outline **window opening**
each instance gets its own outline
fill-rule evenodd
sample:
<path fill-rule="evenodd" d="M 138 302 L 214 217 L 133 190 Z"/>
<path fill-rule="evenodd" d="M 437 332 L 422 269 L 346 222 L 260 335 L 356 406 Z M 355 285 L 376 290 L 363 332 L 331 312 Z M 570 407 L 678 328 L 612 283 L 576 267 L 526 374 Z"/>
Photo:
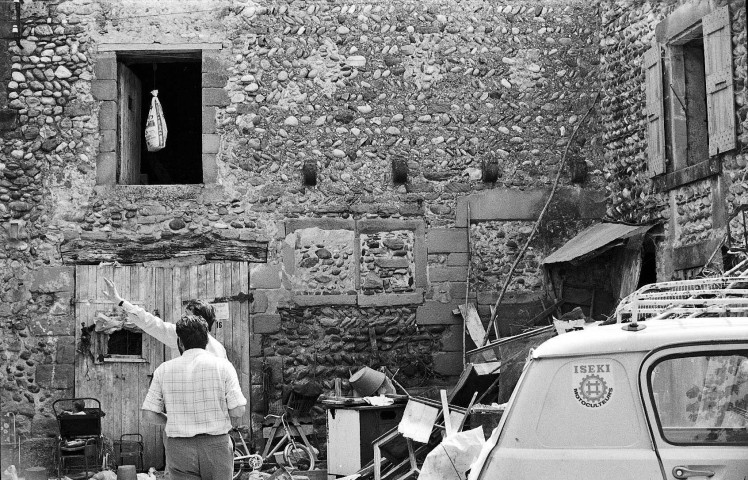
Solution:
<path fill-rule="evenodd" d="M 118 58 L 120 73 L 120 119 L 119 130 L 120 140 L 118 184 L 203 184 L 202 159 L 202 64 L 199 52 L 147 54 L 135 53 L 119 54 Z M 151 90 L 157 90 L 168 129 L 166 147 L 156 152 L 147 152 L 144 132 L 152 97 Z"/>
<path fill-rule="evenodd" d="M 637 289 L 649 284 L 656 283 L 657 281 L 656 256 L 654 242 L 647 238 L 646 238 L 642 246 L 642 260 L 640 274 Z"/>
<path fill-rule="evenodd" d="M 140 356 L 142 355 L 142 333 L 138 332 L 133 332 L 126 329 L 122 329 L 109 334 L 107 345 L 107 355 L 117 355 Z"/>
<path fill-rule="evenodd" d="M 665 358 L 650 369 L 648 382 L 659 427 L 664 440 L 671 444 L 684 445 L 727 445 L 731 444 L 748 445 L 748 351 L 738 351 L 717 355 L 703 354 Z"/>

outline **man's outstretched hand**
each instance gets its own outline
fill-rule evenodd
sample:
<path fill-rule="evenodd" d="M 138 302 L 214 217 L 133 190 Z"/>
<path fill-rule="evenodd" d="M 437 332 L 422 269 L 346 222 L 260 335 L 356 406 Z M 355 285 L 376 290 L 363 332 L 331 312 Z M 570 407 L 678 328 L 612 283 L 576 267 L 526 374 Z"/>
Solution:
<path fill-rule="evenodd" d="M 104 281 L 107 287 L 102 290 L 102 292 L 106 298 L 116 304 L 118 304 L 124 300 L 119 294 L 116 287 L 112 281 L 104 277 Z"/>

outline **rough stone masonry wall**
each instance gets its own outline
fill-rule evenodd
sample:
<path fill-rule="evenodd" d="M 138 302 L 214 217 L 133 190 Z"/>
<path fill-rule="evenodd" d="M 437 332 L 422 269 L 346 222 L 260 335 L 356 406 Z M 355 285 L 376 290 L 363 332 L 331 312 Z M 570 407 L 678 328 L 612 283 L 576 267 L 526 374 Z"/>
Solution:
<path fill-rule="evenodd" d="M 211 232 L 230 238 L 270 240 L 269 264 L 253 268 L 252 287 L 262 292 L 254 309 L 258 336 L 292 328 L 310 313 L 294 310 L 292 281 L 284 284 L 284 218 L 419 219 L 427 224 L 428 282 L 424 301 L 386 311 L 373 307 L 330 306 L 334 320 L 387 318 L 387 328 L 398 328 L 393 349 L 429 345 L 435 375 L 454 376 L 461 370 L 458 321 L 450 312 L 465 290 L 467 255 L 464 227 L 455 228 L 456 200 L 466 194 L 496 187 L 518 190 L 550 186 L 567 140 L 596 92 L 597 6 L 589 2 L 561 0 L 540 3 L 475 1 L 332 3 L 294 1 L 258 5 L 249 1 L 191 0 L 177 2 L 23 1 L 23 44 L 5 43 L 0 61 L 7 55 L 10 68 L 0 71 L 7 96 L 0 103 L 12 110 L 0 134 L 0 283 L 4 378 L 2 401 L 20 414 L 22 431 L 33 438 L 54 434 L 47 405 L 73 383 L 59 375 L 71 366 L 73 318 L 62 308 L 70 290 L 34 286 L 64 277 L 59 250 L 61 243 L 77 238 L 113 242 L 128 238 L 166 239 Z M 112 57 L 97 51 L 101 43 L 128 43 L 134 41 L 149 43 L 221 43 L 222 51 L 204 56 L 203 142 L 217 156 L 217 185 L 97 187 L 97 178 L 112 175 L 100 167 L 115 148 L 116 110 Z M 572 165 L 584 188 L 601 188 L 604 182 L 593 128 L 586 125 L 572 146 Z M 393 288 L 410 282 L 411 257 L 406 266 L 389 246 L 374 262 Z M 395 157 L 408 160 L 408 183 L 394 186 L 389 162 Z M 300 168 L 307 160 L 318 163 L 319 179 L 315 189 L 302 186 Z M 500 174 L 497 184 L 482 184 L 479 171 L 484 161 L 498 162 Z M 32 326 L 48 309 L 71 330 Z M 313 245 L 299 255 L 333 261 L 328 270 L 347 267 L 348 257 L 323 259 Z M 493 265 L 507 265 L 512 256 L 492 256 Z M 504 226 L 512 236 L 528 224 Z M 11 238 L 11 220 L 18 220 L 18 234 Z M 569 185 L 571 172 L 565 172 L 561 183 Z M 396 233 L 405 244 L 411 233 Z M 415 309 L 417 333 L 410 320 Z"/>
<path fill-rule="evenodd" d="M 701 180 L 680 188 L 674 193 L 673 211 L 668 193 L 656 193 L 646 172 L 646 148 L 644 73 L 640 67 L 641 57 L 654 40 L 655 26 L 677 7 L 688 2 L 675 0 L 664 2 L 602 2 L 601 7 L 601 78 L 604 93 L 602 113 L 603 141 L 605 148 L 605 176 L 608 182 L 609 199 L 608 216 L 614 219 L 642 223 L 673 220 L 673 228 L 666 228 L 664 244 L 674 247 L 696 244 L 715 237 L 713 211 L 713 201 L 725 202 L 727 213 L 745 201 L 746 186 L 744 181 L 748 144 L 748 100 L 746 74 L 746 10 L 744 1 L 716 1 L 714 6 L 731 5 L 731 18 L 735 99 L 737 118 L 738 149 L 721 156 L 724 181 L 727 187 L 724 198 L 713 198 L 710 180 Z M 660 272 L 670 269 L 663 254 L 658 263 Z"/>

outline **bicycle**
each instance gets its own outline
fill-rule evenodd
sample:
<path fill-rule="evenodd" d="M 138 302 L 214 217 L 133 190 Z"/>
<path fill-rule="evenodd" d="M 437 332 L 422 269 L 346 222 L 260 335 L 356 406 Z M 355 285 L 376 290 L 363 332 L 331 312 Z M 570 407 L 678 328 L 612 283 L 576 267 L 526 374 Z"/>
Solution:
<path fill-rule="evenodd" d="M 243 430 L 247 430 L 247 426 L 240 426 L 234 427 L 230 430 L 237 433 L 242 444 L 237 444 L 232 435 L 231 437 L 233 448 L 234 466 L 232 480 L 238 479 L 245 470 L 257 471 L 263 466 L 263 459 L 261 455 L 257 454 L 251 454 L 244 437 Z"/>
<path fill-rule="evenodd" d="M 283 437 L 273 446 L 272 445 L 275 438 L 270 438 L 263 454 L 263 460 L 266 461 L 270 458 L 274 458 L 275 453 L 279 451 L 283 447 L 283 459 L 285 463 L 293 469 L 303 471 L 313 470 L 315 466 L 315 455 L 309 447 L 295 441 L 290 426 L 286 419 L 287 409 L 291 407 L 286 407 L 281 415 L 268 414 L 264 419 L 273 418 L 279 419 L 284 431 Z"/>

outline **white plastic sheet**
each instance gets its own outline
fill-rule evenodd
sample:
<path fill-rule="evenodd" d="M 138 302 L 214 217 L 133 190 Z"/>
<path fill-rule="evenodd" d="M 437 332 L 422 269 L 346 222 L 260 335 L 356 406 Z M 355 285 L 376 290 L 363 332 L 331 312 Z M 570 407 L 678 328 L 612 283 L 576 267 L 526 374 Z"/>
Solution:
<path fill-rule="evenodd" d="M 158 98 L 158 90 L 150 91 L 153 96 L 147 120 L 145 132 L 145 137 L 148 151 L 151 152 L 159 151 L 165 147 L 168 132 L 164 116 L 162 107 Z"/>
<path fill-rule="evenodd" d="M 465 480 L 467 471 L 480 453 L 485 442 L 482 425 L 474 429 L 453 434 L 447 437 L 435 448 L 429 453 L 425 460 L 418 479 L 423 480 Z"/>

